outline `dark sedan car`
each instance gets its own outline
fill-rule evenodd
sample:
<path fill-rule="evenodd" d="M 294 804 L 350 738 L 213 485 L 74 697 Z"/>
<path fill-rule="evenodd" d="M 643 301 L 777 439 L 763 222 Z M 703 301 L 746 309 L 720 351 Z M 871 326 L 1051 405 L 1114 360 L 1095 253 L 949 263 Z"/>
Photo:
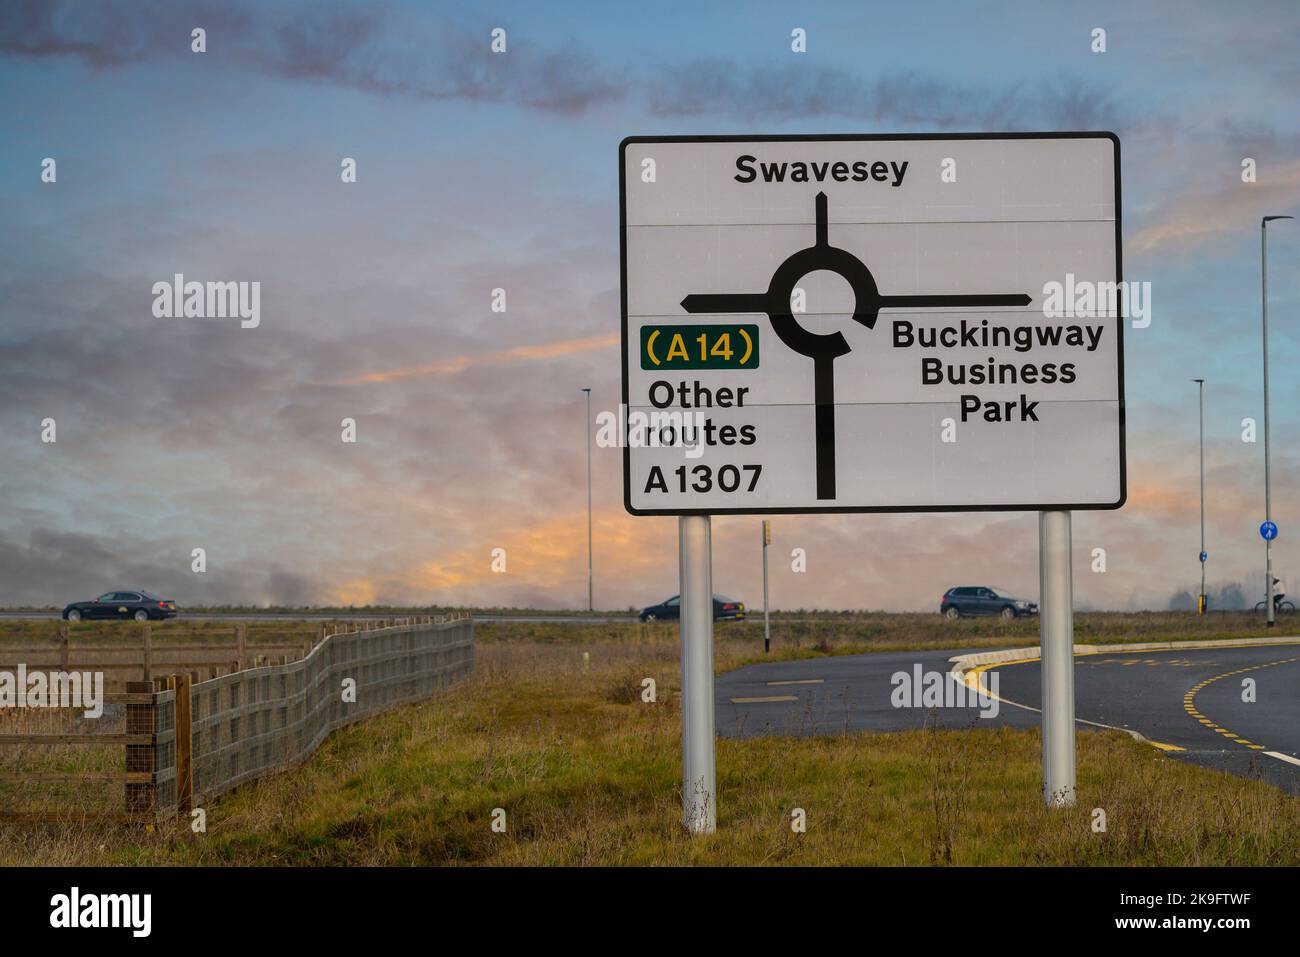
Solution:
<path fill-rule="evenodd" d="M 178 615 L 174 599 L 162 599 L 143 591 L 133 590 L 108 592 L 91 601 L 75 602 L 63 608 L 62 617 L 70 621 L 111 619 L 143 621 L 167 619 Z"/>
<path fill-rule="evenodd" d="M 674 596 L 661 603 L 644 608 L 638 617 L 644 622 L 659 620 L 680 620 L 680 596 Z M 743 603 L 715 594 L 713 598 L 713 617 L 715 621 L 730 620 L 743 620 L 745 616 L 745 608 Z"/>
<path fill-rule="evenodd" d="M 964 586 L 951 588 L 941 598 L 940 613 L 951 619 L 970 616 L 996 615 L 1008 620 L 1025 615 L 1038 614 L 1038 604 L 1013 597 L 1004 589 L 981 586 Z"/>

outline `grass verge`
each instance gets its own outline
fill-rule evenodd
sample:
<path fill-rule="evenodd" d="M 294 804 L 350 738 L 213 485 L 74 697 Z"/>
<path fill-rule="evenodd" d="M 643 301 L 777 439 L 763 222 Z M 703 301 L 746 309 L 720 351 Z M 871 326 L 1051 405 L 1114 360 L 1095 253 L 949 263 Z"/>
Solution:
<path fill-rule="evenodd" d="M 661 626 L 637 637 L 576 647 L 571 641 L 524 641 L 503 633 L 483 635 L 475 676 L 436 699 L 400 709 L 337 733 L 301 768 L 254 783 L 207 807 L 207 833 L 161 827 L 156 833 L 106 826 L 0 826 L 0 864 L 239 865 L 487 864 L 492 865 L 836 864 L 1293 865 L 1300 863 L 1300 803 L 1265 784 L 1173 761 L 1119 733 L 1089 733 L 1079 737 L 1079 808 L 1048 812 L 1039 803 L 1039 735 L 1010 729 L 863 734 L 794 740 L 777 738 L 718 742 L 719 833 L 691 840 L 681 833 L 677 648 Z M 718 655 L 724 665 L 750 652 L 723 642 Z M 789 824 L 795 807 L 807 812 L 807 833 L 794 833 Z M 640 693 L 645 677 L 656 679 L 657 702 L 644 703 Z M 506 833 L 491 830 L 494 808 L 505 810 Z M 1093 808 L 1105 809 L 1107 829 L 1093 831 Z"/>

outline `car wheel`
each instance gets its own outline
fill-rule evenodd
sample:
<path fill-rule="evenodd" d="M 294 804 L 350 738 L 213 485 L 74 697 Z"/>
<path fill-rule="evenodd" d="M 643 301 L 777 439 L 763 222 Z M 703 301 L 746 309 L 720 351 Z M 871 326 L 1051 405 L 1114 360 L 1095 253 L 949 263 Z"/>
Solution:
<path fill-rule="evenodd" d="M 955 606 L 950 606 L 945 613 L 945 617 L 951 620 L 955 620 L 961 617 L 960 610 Z"/>
<path fill-rule="evenodd" d="M 1005 621 L 1009 621 L 1016 618 L 1016 610 L 1008 606 L 1003 608 L 1000 613 L 1001 618 Z"/>
<path fill-rule="evenodd" d="M 146 622 L 149 618 L 148 612 L 142 609 L 138 609 L 134 614 L 134 619 L 138 622 Z"/>
<path fill-rule="evenodd" d="M 73 609 L 66 614 L 66 620 L 73 622 L 77 622 L 82 619 L 82 615 L 79 610 Z"/>
<path fill-rule="evenodd" d="M 643 617 L 643 621 L 648 622 L 652 622 L 656 620 L 657 616 L 652 613 L 648 613 Z"/>

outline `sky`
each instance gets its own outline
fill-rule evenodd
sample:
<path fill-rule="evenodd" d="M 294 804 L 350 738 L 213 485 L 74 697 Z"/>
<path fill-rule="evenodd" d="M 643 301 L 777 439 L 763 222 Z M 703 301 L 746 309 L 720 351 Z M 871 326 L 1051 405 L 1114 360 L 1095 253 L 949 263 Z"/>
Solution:
<path fill-rule="evenodd" d="M 582 608 L 587 592 L 586 386 L 595 414 L 620 402 L 617 144 L 627 135 L 1109 130 L 1121 137 L 1125 279 L 1152 283 L 1152 324 L 1125 330 L 1129 500 L 1122 510 L 1074 513 L 1075 605 L 1093 609 L 1158 609 L 1199 584 L 1196 376 L 1205 378 L 1208 577 L 1212 593 L 1233 585 L 1263 595 L 1263 441 L 1243 442 L 1242 419 L 1262 420 L 1259 216 L 1300 214 L 1300 8 L 1292 2 L 1044 3 L 299 3 L 10 0 L 0 7 L 0 523 L 0 605 L 61 604 L 117 588 L 140 587 L 189 605 L 378 603 Z M 991 584 L 1037 598 L 1037 517 L 1032 513 L 777 516 L 773 521 L 772 607 L 931 610 L 949 585 Z M 1299 581 L 1300 224 L 1269 226 L 1274 569 Z M 628 515 L 623 506 L 620 450 L 593 447 L 595 606 L 639 608 L 677 592 L 676 520 Z M 153 287 L 174 277 L 261 282 L 260 324 L 155 317 Z M 759 518 L 714 518 L 714 589 L 757 608 L 762 598 Z M 792 29 L 806 30 L 807 53 L 791 52 Z M 506 53 L 490 52 L 493 29 L 506 30 Z M 191 52 L 193 28 L 206 30 L 206 53 Z M 356 183 L 341 182 L 343 158 L 356 160 Z M 356 442 L 341 441 L 343 419 L 356 420 Z M 507 290 L 506 312 L 491 311 L 495 288 Z M 1092 53 L 1094 28 L 1106 30 L 1106 52 Z M 1242 183 L 1243 159 L 1255 160 L 1256 182 Z M 1093 571 L 1093 549 L 1106 549 L 1106 571 Z M 55 159 L 56 182 L 41 181 L 45 159 Z M 805 550 L 806 572 L 792 569 L 793 548 Z M 205 549 L 206 570 L 193 571 L 193 549 Z"/>

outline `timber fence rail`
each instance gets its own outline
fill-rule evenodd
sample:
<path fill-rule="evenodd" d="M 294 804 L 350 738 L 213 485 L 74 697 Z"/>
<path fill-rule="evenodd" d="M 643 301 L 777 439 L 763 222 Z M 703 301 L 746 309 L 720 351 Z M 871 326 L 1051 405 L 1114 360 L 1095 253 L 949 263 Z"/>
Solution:
<path fill-rule="evenodd" d="M 201 681 L 191 672 L 127 684 L 126 693 L 105 694 L 105 702 L 122 705 L 121 730 L 108 733 L 61 729 L 56 733 L 0 734 L 0 756 L 7 748 L 124 746 L 123 769 L 68 772 L 0 771 L 0 821 L 104 818 L 148 824 L 173 819 L 259 775 L 295 765 L 310 756 L 334 729 L 405 703 L 426 699 L 472 670 L 474 661 L 472 618 L 432 616 L 340 625 L 330 629 L 305 657 L 293 662 L 253 667 Z M 119 782 L 124 788 L 121 810 L 93 812 L 69 805 L 20 810 L 3 806 L 7 784 L 64 784 Z"/>
<path fill-rule="evenodd" d="M 306 635 L 294 641 L 249 641 L 247 623 L 236 623 L 231 626 L 228 639 L 217 640 L 220 634 L 205 632 L 202 640 L 178 640 L 175 630 L 161 630 L 164 640 L 159 642 L 152 623 L 141 623 L 139 643 L 128 643 L 76 636 L 73 628 L 63 621 L 53 644 L 28 645 L 11 642 L 0 643 L 0 670 L 13 672 L 21 661 L 28 671 L 75 670 L 104 673 L 106 683 L 111 690 L 122 691 L 127 683 L 152 680 L 156 675 L 191 672 L 194 682 L 266 663 L 284 663 L 305 656 L 313 645 L 331 633 L 332 624 L 317 624 L 314 635 Z M 378 627 L 377 623 L 365 622 L 358 625 Z"/>

